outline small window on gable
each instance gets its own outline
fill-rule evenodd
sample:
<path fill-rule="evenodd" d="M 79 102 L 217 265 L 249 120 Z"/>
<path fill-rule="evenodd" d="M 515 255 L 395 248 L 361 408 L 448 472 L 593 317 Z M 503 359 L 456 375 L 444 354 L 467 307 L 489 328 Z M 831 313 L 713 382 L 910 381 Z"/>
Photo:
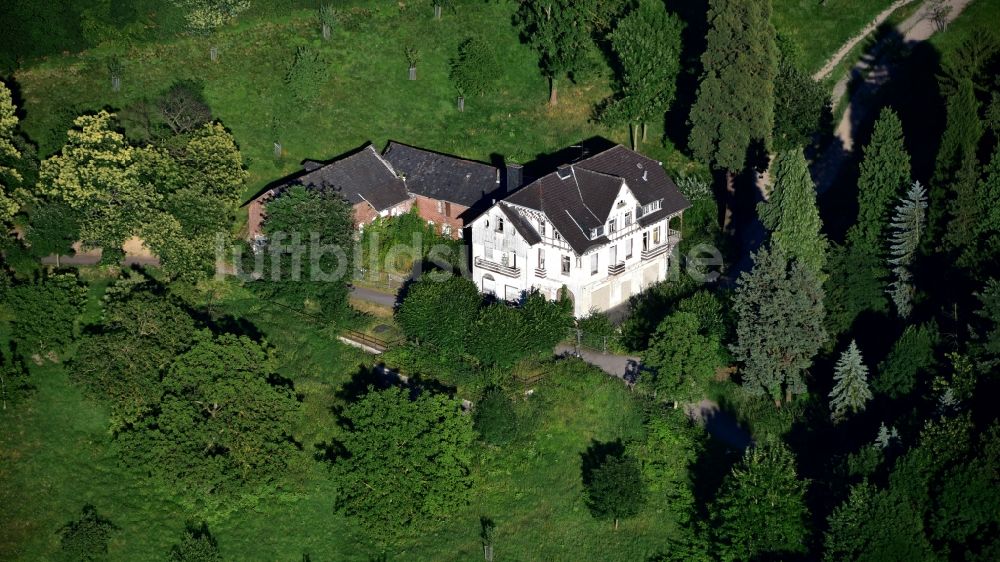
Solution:
<path fill-rule="evenodd" d="M 561 271 L 563 275 L 570 275 L 570 256 L 562 256 L 561 263 Z"/>
<path fill-rule="evenodd" d="M 504 220 L 502 217 L 498 217 L 496 224 L 496 232 L 503 232 L 504 230 Z"/>
<path fill-rule="evenodd" d="M 546 223 L 544 220 L 540 220 L 539 223 L 539 227 L 540 235 L 544 237 L 547 235 L 546 232 Z"/>
<path fill-rule="evenodd" d="M 437 213 L 441 214 L 444 213 L 444 202 L 439 200 L 437 202 Z"/>

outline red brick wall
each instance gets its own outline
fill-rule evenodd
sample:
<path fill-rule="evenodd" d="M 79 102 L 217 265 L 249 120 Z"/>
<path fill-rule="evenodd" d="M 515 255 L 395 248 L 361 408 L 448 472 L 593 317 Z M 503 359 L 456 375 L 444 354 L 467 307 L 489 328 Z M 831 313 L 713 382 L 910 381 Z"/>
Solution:
<path fill-rule="evenodd" d="M 457 217 L 466 211 L 467 207 L 453 203 L 442 202 L 444 212 L 438 213 L 438 200 L 419 195 L 415 195 L 415 199 L 418 210 L 418 214 L 425 220 L 434 222 L 438 233 L 442 233 L 442 225 L 449 224 L 452 230 L 452 237 L 457 239 L 462 237 L 461 229 L 464 225 L 462 220 Z"/>
<path fill-rule="evenodd" d="M 363 202 L 353 205 L 355 229 L 357 229 L 359 225 L 372 223 L 380 215 L 368 203 Z M 390 209 L 389 216 L 405 214 L 413 207 L 413 199 L 409 199 L 399 204 Z"/>

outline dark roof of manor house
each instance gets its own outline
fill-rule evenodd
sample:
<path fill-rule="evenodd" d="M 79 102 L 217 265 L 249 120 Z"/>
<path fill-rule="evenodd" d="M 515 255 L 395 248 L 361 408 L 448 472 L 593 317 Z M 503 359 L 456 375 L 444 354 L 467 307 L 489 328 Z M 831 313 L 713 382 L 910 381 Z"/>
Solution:
<path fill-rule="evenodd" d="M 374 148 L 370 143 L 360 149 L 346 156 L 327 163 L 306 160 L 303 164 L 303 172 L 275 189 L 279 191 L 295 185 L 301 185 L 311 189 L 333 190 L 339 193 L 352 205 L 366 202 L 378 211 L 384 211 L 410 198 L 405 184 L 393 168 Z"/>
<path fill-rule="evenodd" d="M 499 169 L 491 165 L 414 147 L 391 140 L 383 152 L 383 158 L 391 164 L 397 173 L 403 177 L 407 189 L 410 193 L 424 196 L 433 199 L 447 201 L 471 208 L 492 196 L 498 198 L 502 193 Z"/>
<path fill-rule="evenodd" d="M 644 226 L 687 208 L 690 204 L 658 162 L 620 145 L 594 155 L 558 168 L 506 198 L 505 202 L 541 211 L 577 254 L 582 254 L 591 248 L 609 243 L 607 236 L 590 239 L 590 229 L 606 224 L 623 180 L 642 206 L 662 199 L 661 209 L 638 219 L 639 224 Z M 529 241 L 538 237 L 531 225 L 515 223 L 515 228 Z M 523 232 L 525 228 L 532 233 L 530 238 Z"/>

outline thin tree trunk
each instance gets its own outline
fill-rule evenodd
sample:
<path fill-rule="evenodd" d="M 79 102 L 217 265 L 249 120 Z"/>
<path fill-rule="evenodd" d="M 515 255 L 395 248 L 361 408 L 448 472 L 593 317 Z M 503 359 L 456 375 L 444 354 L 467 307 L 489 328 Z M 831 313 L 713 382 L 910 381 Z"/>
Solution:
<path fill-rule="evenodd" d="M 793 396 L 791 390 L 792 389 L 786 389 L 785 394 L 785 404 L 789 403 L 793 400 Z"/>
<path fill-rule="evenodd" d="M 442 8 L 440 5 L 434 5 L 434 19 L 437 20 L 441 20 Z"/>
<path fill-rule="evenodd" d="M 550 92 L 549 105 L 554 106 L 558 104 L 557 79 L 553 77 L 550 80 Z"/>
<path fill-rule="evenodd" d="M 614 520 L 614 530 L 616 530 L 617 531 L 619 527 L 619 519 L 616 517 Z"/>
<path fill-rule="evenodd" d="M 330 38 L 331 33 L 330 26 L 327 24 L 323 24 L 322 29 L 322 35 L 324 40 L 329 40 Z"/>
<path fill-rule="evenodd" d="M 637 138 L 639 134 L 638 130 L 639 126 L 638 124 L 629 124 L 631 140 L 632 149 L 636 151 L 637 145 Z"/>
<path fill-rule="evenodd" d="M 727 169 L 725 178 L 726 186 L 725 190 L 726 192 L 724 207 L 723 230 L 731 233 L 731 227 L 733 210 L 733 206 L 735 198 L 735 176 L 733 172 Z"/>
<path fill-rule="evenodd" d="M 460 112 L 464 112 L 465 100 L 464 96 L 459 96 L 457 101 L 458 109 Z"/>
<path fill-rule="evenodd" d="M 413 81 L 417 79 L 417 70 L 415 66 L 411 66 L 410 68 L 409 66 L 409 80 Z"/>
<path fill-rule="evenodd" d="M 642 136 L 641 138 L 644 144 L 647 140 L 647 132 L 648 134 L 647 127 L 647 123 L 643 121 L 642 126 Z"/>

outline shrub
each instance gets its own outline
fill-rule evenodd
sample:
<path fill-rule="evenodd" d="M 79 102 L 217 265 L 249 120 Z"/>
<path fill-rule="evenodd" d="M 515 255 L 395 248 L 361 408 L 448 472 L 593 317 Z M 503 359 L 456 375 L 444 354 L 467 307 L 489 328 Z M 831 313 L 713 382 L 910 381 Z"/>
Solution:
<path fill-rule="evenodd" d="M 503 446 L 511 443 L 517 438 L 519 431 L 518 418 L 513 401 L 499 388 L 493 387 L 486 390 L 480 401 L 476 404 L 473 415 L 475 429 L 483 440 L 494 445 Z"/>
<path fill-rule="evenodd" d="M 61 541 L 61 549 L 65 559 L 73 561 L 90 561 L 104 559 L 108 553 L 108 545 L 112 532 L 118 528 L 109 520 L 98 514 L 95 507 L 91 505 L 85 505 L 82 510 L 80 518 L 67 524 L 60 529 Z"/>
<path fill-rule="evenodd" d="M 450 61 L 450 76 L 460 96 L 475 95 L 481 95 L 494 90 L 501 71 L 498 59 L 495 51 L 489 42 L 480 38 L 468 38 L 459 45 L 457 57 Z"/>
<path fill-rule="evenodd" d="M 322 84 L 326 81 L 328 74 L 328 66 L 326 62 L 317 51 L 310 47 L 300 45 L 295 52 L 284 79 L 286 85 L 300 102 L 310 102 L 314 99 Z"/>

